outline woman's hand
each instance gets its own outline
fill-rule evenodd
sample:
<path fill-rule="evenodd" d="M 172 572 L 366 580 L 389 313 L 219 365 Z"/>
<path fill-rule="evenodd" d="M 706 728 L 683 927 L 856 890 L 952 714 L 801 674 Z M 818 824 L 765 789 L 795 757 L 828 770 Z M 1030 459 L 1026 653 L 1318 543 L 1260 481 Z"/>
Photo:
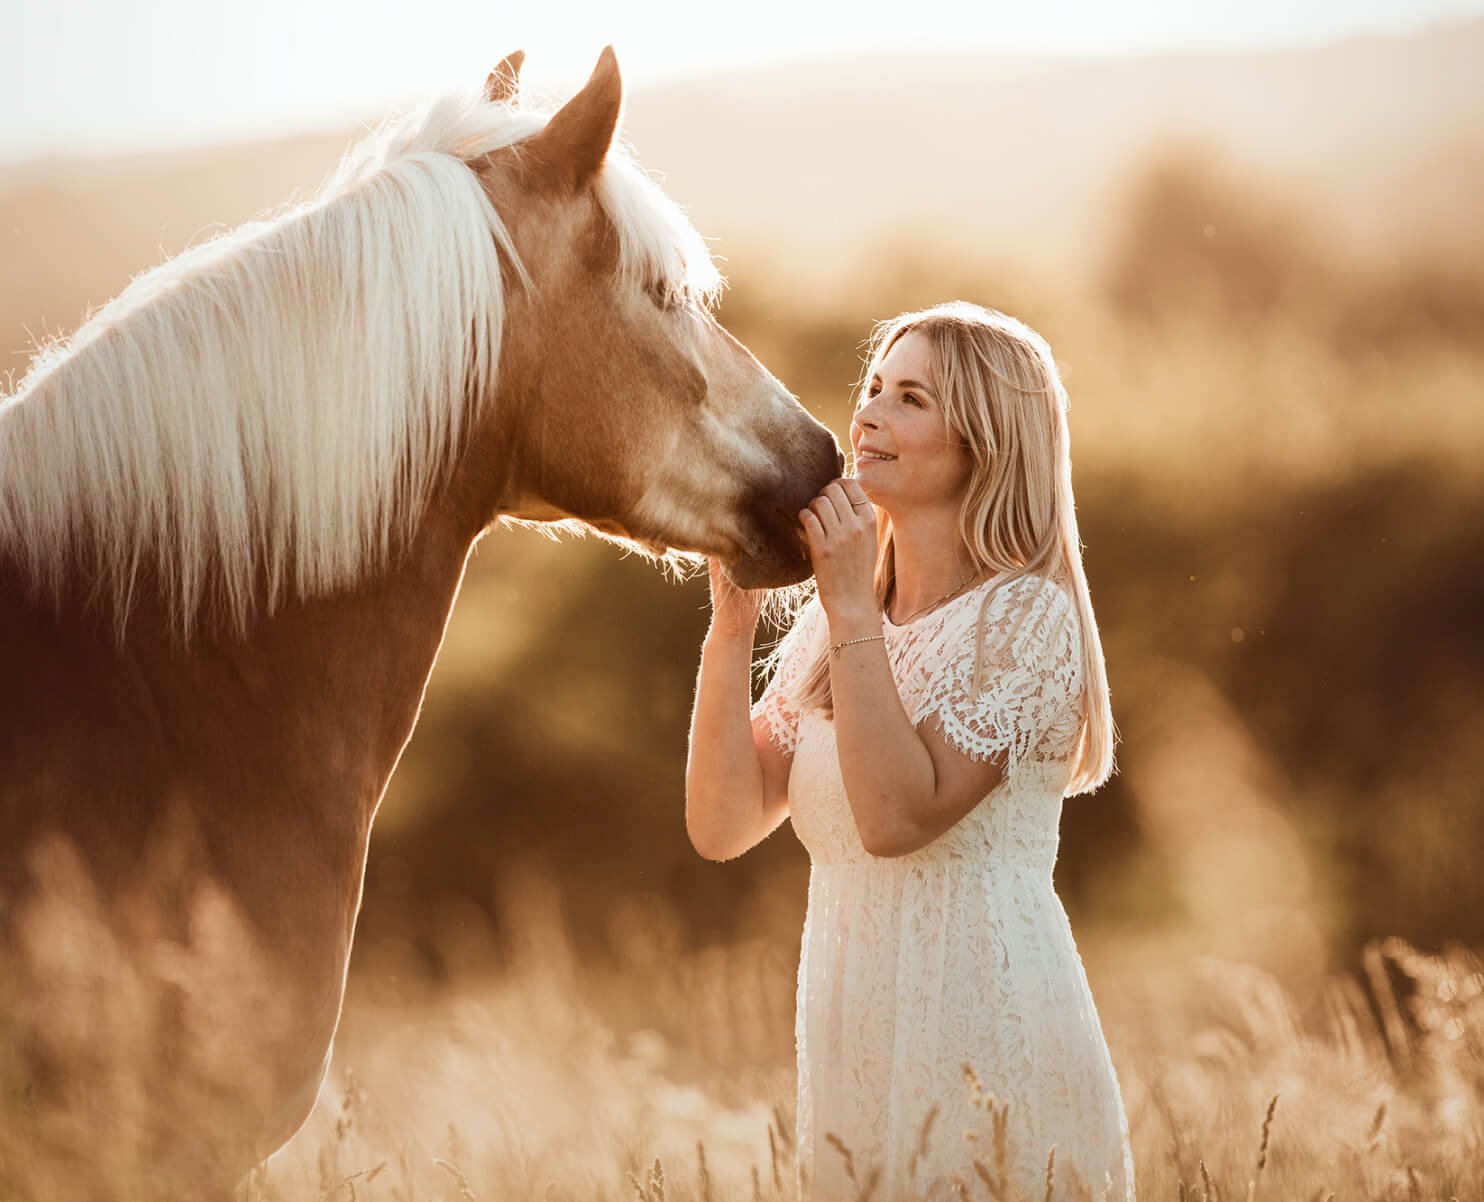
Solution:
<path fill-rule="evenodd" d="M 767 590 L 750 590 L 739 588 L 727 578 L 717 560 L 709 559 L 708 566 L 712 607 L 712 628 L 725 635 L 738 638 L 751 638 L 754 633 Z"/>
<path fill-rule="evenodd" d="M 842 478 L 831 482 L 800 514 L 822 605 L 834 631 L 837 622 L 880 622 L 874 592 L 874 574 L 877 551 L 877 527 L 875 510 L 856 479 Z"/>

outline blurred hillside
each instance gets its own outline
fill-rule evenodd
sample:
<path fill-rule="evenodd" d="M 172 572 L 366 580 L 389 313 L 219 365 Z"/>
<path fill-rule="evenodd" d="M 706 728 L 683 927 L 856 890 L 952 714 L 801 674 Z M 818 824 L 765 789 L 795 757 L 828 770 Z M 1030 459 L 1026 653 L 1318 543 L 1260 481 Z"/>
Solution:
<path fill-rule="evenodd" d="M 1484 22 L 1283 55 L 1191 56 L 1083 65 L 927 61 L 813 66 L 632 98 L 629 135 L 721 249 L 733 282 L 722 320 L 843 437 L 861 342 L 876 318 L 957 295 L 1022 315 L 1050 339 L 1068 381 L 1082 529 L 1122 735 L 1120 775 L 1099 796 L 1069 804 L 1057 877 L 1090 964 L 1115 954 L 1126 964 L 1200 949 L 1263 965 L 1299 986 L 1373 934 L 1401 934 L 1423 945 L 1484 939 L 1484 877 L 1473 860 L 1484 817 L 1484 475 L 1484 263 L 1476 207 L 1484 172 Z M 738 863 L 715 867 L 690 853 L 681 825 L 685 729 L 706 601 L 702 582 L 678 586 L 598 541 L 551 544 L 528 532 L 495 531 L 480 544 L 424 708 L 374 838 L 357 963 L 383 973 L 409 955 L 423 968 L 500 955 L 483 920 L 511 873 L 554 875 L 581 948 L 662 957 L 685 943 L 759 933 L 781 945 L 798 936 L 807 861 L 787 830 Z M 120 160 L 38 162 L 0 173 L 0 339 L 19 372 L 31 333 L 57 332 L 213 222 L 230 224 L 315 183 L 343 144 L 328 138 Z"/>
<path fill-rule="evenodd" d="M 1203 148 L 1241 176 L 1302 195 L 1317 224 L 1350 253 L 1455 258 L 1463 251 L 1484 258 L 1477 197 L 1484 192 L 1484 18 L 1397 38 L 1368 38 L 1309 50 L 1256 54 L 1186 54 L 1097 62 L 1034 61 L 894 54 L 890 58 L 807 62 L 629 96 L 624 133 L 725 258 L 724 268 L 820 301 L 851 285 L 862 262 L 915 256 L 943 246 L 998 269 L 1016 267 L 1075 286 L 1108 243 L 1126 193 L 1146 161 L 1173 143 Z M 106 301 L 134 274 L 220 224 L 230 226 L 317 185 L 355 130 L 283 141 L 114 158 L 54 158 L 0 169 L 0 350 L 13 368 L 33 337 L 72 329 L 85 307 Z"/>
<path fill-rule="evenodd" d="M 1484 19 L 1401 38 L 1370 38 L 1285 53 L 1185 54 L 1094 62 L 1033 62 L 901 53 L 830 64 L 804 64 L 637 96 L 629 107 L 627 129 L 646 162 L 665 171 L 667 186 L 741 269 L 762 260 L 773 274 L 822 296 L 839 283 L 840 266 L 880 254 L 909 255 L 944 243 L 997 264 L 1014 263 L 1076 281 L 1118 225 L 1119 200 L 1141 164 L 1173 142 L 1208 147 L 1242 174 L 1301 194 L 1328 234 L 1353 254 L 1455 254 L 1461 240 L 1477 254 L 1484 250 L 1476 202 L 1484 182 Z"/>

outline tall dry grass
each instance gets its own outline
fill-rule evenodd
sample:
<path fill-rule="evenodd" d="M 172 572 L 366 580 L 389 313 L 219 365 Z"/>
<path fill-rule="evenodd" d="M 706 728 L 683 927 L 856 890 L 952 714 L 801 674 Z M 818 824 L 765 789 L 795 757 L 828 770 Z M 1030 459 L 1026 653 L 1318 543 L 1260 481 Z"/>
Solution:
<path fill-rule="evenodd" d="M 506 890 L 498 931 L 463 911 L 444 937 L 450 973 L 436 979 L 402 940 L 373 941 L 365 950 L 320 1103 L 300 1134 L 238 1188 L 240 1202 L 324 1202 L 329 1199 L 698 1200 L 794 1200 L 793 1087 L 790 997 L 796 947 L 760 940 L 658 955 L 649 927 L 631 927 L 621 956 L 608 963 L 580 955 L 565 928 L 556 887 L 529 877 Z M 1460 946 L 1428 954 L 1395 937 L 1367 944 L 1360 974 L 1332 974 L 1301 997 L 1260 968 L 1207 956 L 1157 956 L 1159 969 L 1142 968 L 1141 952 L 1097 931 L 1083 942 L 1129 1116 L 1141 1197 L 1215 1200 L 1362 1198 L 1416 1200 L 1478 1197 L 1484 1176 L 1484 960 Z M 88 1147 L 92 1161 L 113 1166 L 104 1193 L 97 1178 L 56 1176 L 10 1137 L 26 1118 L 24 1099 L 8 1093 L 0 1104 L 0 1199 L 154 1198 L 162 1182 L 105 1113 L 96 1116 Z M 959 1197 L 1001 1201 L 1096 1197 L 1049 1165 L 1032 1183 L 1009 1177 L 1004 1105 L 970 1073 L 964 1087 L 979 1099 L 978 1160 Z M 862 1197 L 876 1197 L 870 1151 L 834 1142 L 836 1154 L 848 1157 Z M 928 1123 L 922 1145 L 969 1136 Z M 470 955 L 483 944 L 499 948 L 500 969 Z"/>
<path fill-rule="evenodd" d="M 306 1130 L 247 1185 L 252 1202 L 328 1198 L 629 1199 L 793 1199 L 791 1047 L 766 998 L 791 986 L 791 966 L 754 945 L 681 956 L 634 971 L 591 969 L 572 955 L 554 914 L 526 905 L 514 922 L 523 946 L 504 975 L 431 986 L 415 980 L 352 999 L 331 1079 Z M 1197 1199 L 1470 1198 L 1484 1186 L 1484 962 L 1462 947 L 1429 954 L 1393 938 L 1368 944 L 1362 976 L 1335 975 L 1302 1000 L 1253 967 L 1203 957 L 1139 974 L 1117 968 L 1117 948 L 1099 948 L 1106 969 L 1093 975 L 1129 1114 L 1141 1197 Z M 982 1172 L 963 1189 L 969 1198 L 1078 1197 L 1068 1182 L 1010 1182 L 1000 1176 L 996 1139 L 998 1105 L 989 1090 L 983 1101 Z M 751 1011 L 760 1039 L 746 1048 L 716 1037 L 718 1027 L 737 1021 L 738 1011 Z M 869 1150 L 840 1147 L 868 1196 Z M 957 1139 L 965 1133 L 927 1130 L 926 1139 Z"/>

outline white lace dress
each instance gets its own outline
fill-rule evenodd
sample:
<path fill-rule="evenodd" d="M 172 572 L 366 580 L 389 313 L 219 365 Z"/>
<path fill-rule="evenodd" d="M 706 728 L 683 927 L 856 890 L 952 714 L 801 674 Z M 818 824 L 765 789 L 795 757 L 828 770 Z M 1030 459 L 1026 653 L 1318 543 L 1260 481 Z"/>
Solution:
<path fill-rule="evenodd" d="M 977 1198 L 987 1189 L 973 1161 L 994 1175 L 997 1165 L 991 1108 L 1006 1114 L 1011 1182 L 1025 1198 L 1044 1198 L 1048 1152 L 1055 1146 L 1055 1198 L 1133 1199 L 1133 1175 L 1125 1111 L 1093 998 L 1052 878 L 1062 800 L 1079 731 L 1081 674 L 1076 610 L 1064 589 L 1038 577 L 1021 577 L 997 589 L 991 580 L 908 625 L 885 624 L 886 649 L 905 710 L 915 725 L 932 722 L 952 744 L 976 759 L 999 757 L 1007 770 L 1001 784 L 952 829 L 912 855 L 877 859 L 863 850 L 845 792 L 831 722 L 818 710 L 799 711 L 791 695 L 810 652 L 828 637 L 818 599 L 811 601 L 783 642 L 776 674 L 755 706 L 776 742 L 794 756 L 788 785 L 792 824 L 812 860 L 797 996 L 799 1197 L 824 1202 L 869 1195 L 880 1202 L 954 1197 L 957 1179 Z M 987 633 L 983 695 L 971 697 L 975 628 L 982 611 Z M 967 1064 L 983 1087 L 979 1106 L 965 1077 Z"/>

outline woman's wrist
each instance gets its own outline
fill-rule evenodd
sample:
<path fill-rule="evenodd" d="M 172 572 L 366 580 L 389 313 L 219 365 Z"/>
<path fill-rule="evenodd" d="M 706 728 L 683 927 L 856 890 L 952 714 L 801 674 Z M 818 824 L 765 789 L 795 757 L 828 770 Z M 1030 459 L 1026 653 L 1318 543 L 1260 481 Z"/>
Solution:
<path fill-rule="evenodd" d="M 750 621 L 714 617 L 705 636 L 705 643 L 744 648 L 750 653 L 755 639 L 757 619 Z"/>
<path fill-rule="evenodd" d="M 882 634 L 883 627 L 882 614 L 876 606 L 873 598 L 868 605 L 859 604 L 834 607 L 826 611 L 830 643 Z"/>

